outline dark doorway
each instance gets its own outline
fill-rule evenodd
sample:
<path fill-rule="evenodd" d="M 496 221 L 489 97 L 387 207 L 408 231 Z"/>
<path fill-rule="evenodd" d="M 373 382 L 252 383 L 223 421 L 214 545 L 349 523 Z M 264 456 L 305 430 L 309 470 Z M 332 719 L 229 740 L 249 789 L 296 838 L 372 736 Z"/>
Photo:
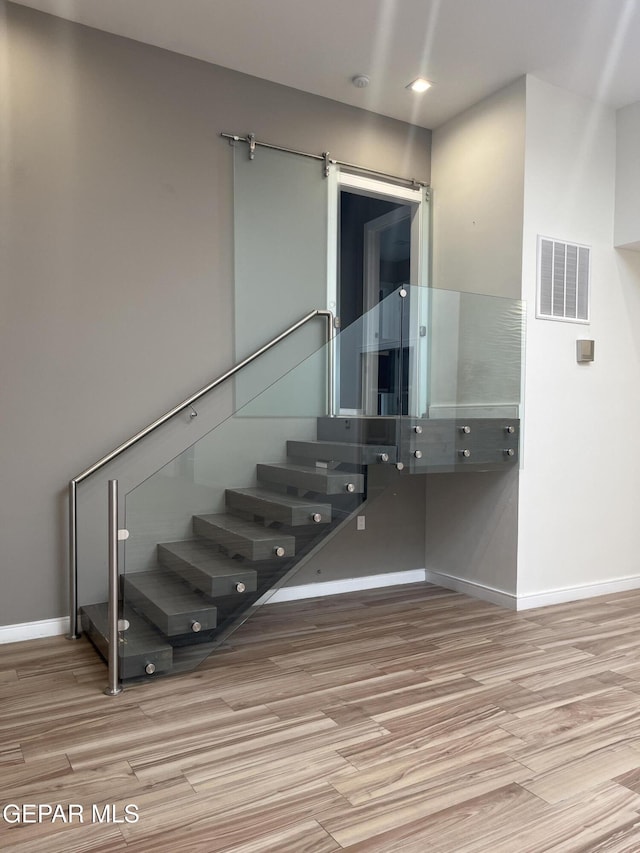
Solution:
<path fill-rule="evenodd" d="M 411 224 L 415 206 L 403 202 L 378 198 L 342 190 L 339 201 L 338 308 L 342 331 L 351 327 L 351 333 L 341 334 L 340 352 L 340 409 L 347 412 L 374 415 L 400 415 L 407 407 L 408 358 L 402 350 L 399 338 L 400 304 L 390 299 L 377 309 L 381 302 L 411 280 Z M 364 337 L 375 335 L 375 345 Z"/>

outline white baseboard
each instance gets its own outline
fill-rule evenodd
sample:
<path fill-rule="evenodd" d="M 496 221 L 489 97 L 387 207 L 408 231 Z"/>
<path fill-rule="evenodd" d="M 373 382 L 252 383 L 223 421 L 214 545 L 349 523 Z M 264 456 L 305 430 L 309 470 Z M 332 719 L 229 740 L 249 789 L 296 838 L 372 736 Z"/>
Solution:
<path fill-rule="evenodd" d="M 379 574 L 357 578 L 333 581 L 328 581 L 281 588 L 263 603 L 277 603 L 340 594 L 350 592 L 421 582 L 425 582 L 425 569 L 418 569 L 405 571 Z"/>
<path fill-rule="evenodd" d="M 427 582 L 482 600 L 513 610 L 521 611 L 611 594 L 640 589 L 640 576 L 636 576 L 610 581 L 563 588 L 522 595 L 515 595 L 483 584 L 427 569 L 426 574 Z"/>
<path fill-rule="evenodd" d="M 4 626 L 0 626 L 0 644 L 5 644 L 40 638 L 58 636 L 68 634 L 70 629 L 70 622 L 68 617 L 62 617 L 63 618 L 50 619 L 38 621 Z"/>
<path fill-rule="evenodd" d="M 513 610 L 525 610 L 633 590 L 640 589 L 640 575 L 618 580 L 564 588 L 518 596 L 477 582 L 463 579 L 428 569 L 417 569 L 341 580 L 315 583 L 283 588 L 274 593 L 265 603 L 276 603 L 414 583 L 426 582 Z M 0 645 L 34 639 L 65 635 L 69 633 L 69 617 L 58 618 L 5 626 L 0 626 Z"/>
<path fill-rule="evenodd" d="M 427 569 L 425 573 L 426 581 L 433 584 L 453 591 L 462 593 L 475 598 L 513 610 L 517 610 L 517 602 L 516 595 L 478 582 L 459 578 L 450 575 Z"/>
<path fill-rule="evenodd" d="M 572 601 L 629 591 L 640 588 L 640 575 L 616 580 L 550 590 L 531 594 L 519 595 L 517 599 L 517 610 L 526 610 L 556 604 L 568 603 Z"/>

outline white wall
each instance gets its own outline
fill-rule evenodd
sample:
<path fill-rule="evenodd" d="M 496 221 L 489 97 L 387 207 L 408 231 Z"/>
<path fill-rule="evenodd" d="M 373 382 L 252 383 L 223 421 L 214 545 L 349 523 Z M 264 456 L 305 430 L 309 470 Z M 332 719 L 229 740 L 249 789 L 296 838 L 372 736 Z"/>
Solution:
<path fill-rule="evenodd" d="M 434 286 L 512 296 L 527 300 L 527 315 L 523 463 L 516 478 L 427 478 L 426 568 L 438 581 L 480 596 L 525 607 L 640 585 L 640 458 L 635 449 L 634 424 L 640 420 L 640 257 L 637 252 L 614 250 L 614 217 L 617 243 L 632 244 L 640 236 L 640 157 L 634 139 L 640 138 L 640 106 L 623 109 L 617 116 L 614 111 L 529 76 L 483 101 L 434 132 L 432 166 L 434 193 Z M 537 234 L 592 245 L 592 297 L 590 326 L 535 319 Z M 597 359 L 591 365 L 577 365 L 575 351 L 577 338 L 595 338 Z M 616 155 L 619 169 L 616 189 Z"/>
<path fill-rule="evenodd" d="M 570 589 L 565 599 L 615 588 L 601 584 L 640 585 L 640 456 L 636 447 L 635 426 L 640 420 L 640 270 L 637 258 L 613 250 L 614 195 L 616 150 L 616 117 L 614 111 L 529 76 L 526 89 L 526 137 L 522 297 L 528 302 L 524 452 L 524 466 L 520 476 L 518 548 L 518 606 L 553 600 L 554 591 Z M 589 326 L 535 319 L 537 234 L 592 245 L 592 319 Z M 575 343 L 578 338 L 595 338 L 595 363 L 584 365 L 576 364 Z"/>

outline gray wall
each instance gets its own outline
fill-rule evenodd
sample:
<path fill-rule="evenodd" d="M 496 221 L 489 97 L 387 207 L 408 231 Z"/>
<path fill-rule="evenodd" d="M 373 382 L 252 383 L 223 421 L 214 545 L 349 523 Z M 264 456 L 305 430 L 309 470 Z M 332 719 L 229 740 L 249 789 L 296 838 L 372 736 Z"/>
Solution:
<path fill-rule="evenodd" d="M 525 81 L 524 77 L 457 116 L 433 132 L 432 180 L 434 204 L 433 281 L 434 287 L 520 299 L 522 287 L 525 139 Z M 501 474 L 475 473 L 466 475 L 426 477 L 426 568 L 456 578 L 513 595 L 517 592 L 518 471 Z"/>
<path fill-rule="evenodd" d="M 233 362 L 232 149 L 218 137 L 219 131 L 254 132 L 261 138 L 312 151 L 330 150 L 334 156 L 389 172 L 429 178 L 430 133 L 399 122 L 66 22 L 0 1 L 0 58 L 0 416 L 1 420 L 0 563 L 3 570 L 0 625 L 60 616 L 66 611 L 66 481 Z M 369 574 L 377 544 L 374 530 L 350 550 L 345 575 Z M 180 419 L 164 440 L 163 452 L 177 452 L 197 435 Z M 91 486 L 99 500 L 103 483 Z"/>
<path fill-rule="evenodd" d="M 522 252 L 525 146 L 525 81 L 523 77 L 455 117 L 434 131 L 432 168 L 433 206 L 433 283 L 435 287 L 520 299 L 522 290 Z"/>
<path fill-rule="evenodd" d="M 369 467 L 368 499 L 361 511 L 366 520 L 366 530 L 357 532 L 355 519 L 349 521 L 336 537 L 327 542 L 313 560 L 303 565 L 288 585 L 293 585 L 424 568 L 425 564 L 425 476 L 396 471 L 394 466 L 379 465 Z"/>

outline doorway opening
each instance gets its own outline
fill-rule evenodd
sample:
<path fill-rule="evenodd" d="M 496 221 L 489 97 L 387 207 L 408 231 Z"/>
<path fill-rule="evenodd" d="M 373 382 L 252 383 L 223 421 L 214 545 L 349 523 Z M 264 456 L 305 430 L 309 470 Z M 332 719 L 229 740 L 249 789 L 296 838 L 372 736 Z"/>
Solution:
<path fill-rule="evenodd" d="M 344 343 L 352 349 L 360 348 L 360 352 L 341 352 L 341 410 L 370 415 L 392 415 L 406 413 L 408 380 L 408 353 L 402 351 L 399 339 L 400 306 L 393 303 L 373 310 L 402 285 L 409 283 L 411 254 L 411 206 L 406 203 L 363 195 L 342 188 L 339 198 L 339 248 L 338 303 L 342 328 L 350 326 L 366 314 L 367 318 L 362 324 L 363 341 L 349 340 Z"/>
<path fill-rule="evenodd" d="M 422 240 L 424 192 L 348 174 L 338 176 L 334 201 L 336 213 L 336 274 L 334 303 L 342 331 L 352 328 L 352 333 L 342 334 L 339 342 L 337 377 L 337 413 L 348 415 L 385 416 L 408 414 L 411 407 L 410 394 L 413 354 L 408 346 L 410 315 L 409 301 L 394 297 L 403 288 L 421 283 Z"/>

